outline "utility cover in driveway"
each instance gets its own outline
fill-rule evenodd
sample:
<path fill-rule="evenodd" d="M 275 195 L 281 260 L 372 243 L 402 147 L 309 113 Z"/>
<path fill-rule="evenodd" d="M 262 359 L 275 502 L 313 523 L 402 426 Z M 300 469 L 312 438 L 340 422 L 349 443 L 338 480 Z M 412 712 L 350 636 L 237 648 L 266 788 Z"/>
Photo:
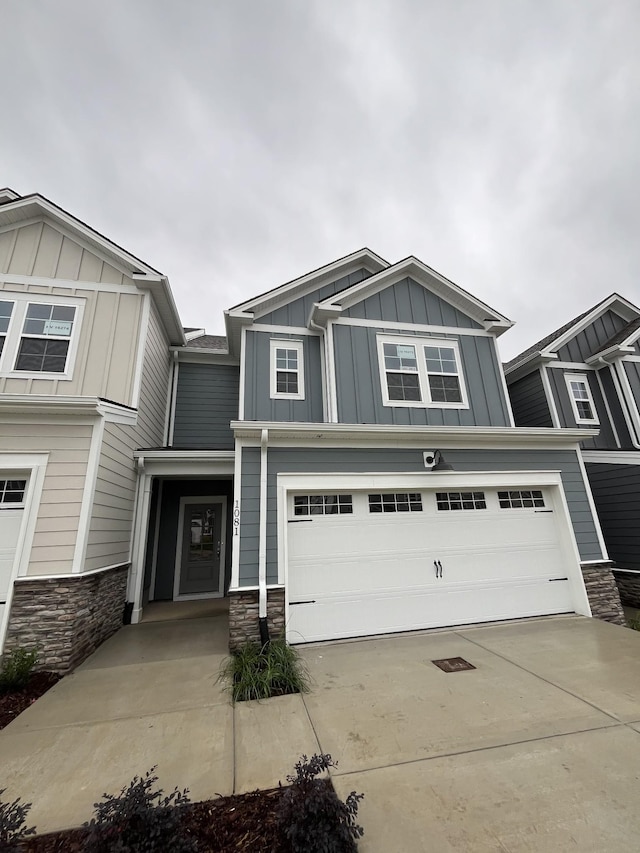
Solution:
<path fill-rule="evenodd" d="M 459 656 L 454 658 L 434 660 L 431 662 L 443 671 L 448 673 L 475 669 L 477 668 Z"/>

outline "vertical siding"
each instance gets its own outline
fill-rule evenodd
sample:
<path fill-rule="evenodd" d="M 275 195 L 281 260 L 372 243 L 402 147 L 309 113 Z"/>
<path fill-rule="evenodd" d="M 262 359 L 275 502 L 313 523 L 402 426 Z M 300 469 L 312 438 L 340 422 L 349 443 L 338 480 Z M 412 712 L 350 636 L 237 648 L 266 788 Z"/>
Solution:
<path fill-rule="evenodd" d="M 627 321 L 611 311 L 607 311 L 583 331 L 577 335 L 564 346 L 558 350 L 558 356 L 561 361 L 582 362 L 597 351 L 615 334 L 627 325 Z"/>
<path fill-rule="evenodd" d="M 622 449 L 633 447 L 625 417 L 621 405 L 617 389 L 612 377 L 612 368 L 608 366 L 602 368 L 598 371 L 604 392 L 606 396 L 620 443 Z M 613 443 L 612 448 L 617 447 Z"/>
<path fill-rule="evenodd" d="M 587 463 L 586 467 L 609 555 L 620 567 L 640 569 L 640 470 L 640 465 L 628 465 Z"/>
<path fill-rule="evenodd" d="M 5 299 L 10 299 L 12 293 L 49 295 L 53 297 L 67 297 L 84 306 L 72 379 L 25 379 L 18 377 L 0 377 L 0 393 L 22 393 L 97 396 L 130 406 L 134 377 L 143 294 L 133 293 L 101 292 L 77 288 L 56 286 L 53 282 L 49 286 L 28 285 L 19 289 L 9 283 L 0 283 L 0 292 Z"/>
<path fill-rule="evenodd" d="M 92 431 L 92 426 L 67 423 L 13 423 L 1 422 L 0 427 L 0 451 L 8 453 L 23 453 L 49 451 L 49 457 L 40 504 L 36 510 L 37 520 L 28 570 L 29 575 L 66 573 L 71 571 L 75 547 Z"/>
<path fill-rule="evenodd" d="M 536 370 L 528 375 L 508 384 L 508 388 L 516 426 L 529 427 L 552 427 L 553 423 L 540 372 Z"/>
<path fill-rule="evenodd" d="M 311 335 L 301 335 L 271 334 L 254 330 L 247 330 L 245 348 L 245 405 L 244 416 L 245 420 L 261 420 L 295 422 L 323 422 L 322 378 L 320 348 L 320 337 Z M 304 358 L 305 400 L 278 400 L 270 398 L 270 341 L 273 339 L 283 340 L 292 339 L 298 340 L 302 339 Z"/>
<path fill-rule="evenodd" d="M 313 304 L 329 297 L 371 276 L 371 272 L 363 268 L 325 285 L 298 299 L 293 300 L 288 304 L 257 319 L 256 323 L 302 327 L 306 328 L 309 317 Z"/>
<path fill-rule="evenodd" d="M 383 406 L 376 334 L 389 334 L 388 330 L 344 325 L 334 325 L 334 341 L 339 422 L 347 423 L 372 423 L 402 425 L 419 425 L 508 426 L 509 419 L 495 351 L 489 338 L 469 335 L 436 335 L 438 339 L 455 340 L 459 343 L 462 366 L 469 404 L 469 409 L 402 407 Z M 393 333 L 411 335 L 410 331 Z M 421 332 L 419 337 L 430 337 Z"/>
<path fill-rule="evenodd" d="M 448 326 L 463 328 L 482 328 L 479 324 L 423 286 L 417 283 L 412 278 L 407 278 L 374 294 L 348 309 L 344 311 L 344 316 L 370 320 L 402 322 L 413 324 Z"/>
<path fill-rule="evenodd" d="M 636 411 L 640 412 L 640 363 L 638 362 L 623 361 L 623 366 L 632 391 L 633 400 L 635 404 Z"/>
<path fill-rule="evenodd" d="M 594 371 L 583 371 L 587 377 L 599 420 L 599 424 L 592 427 L 600 429 L 600 434 L 594 438 L 587 438 L 581 444 L 586 449 L 604 449 L 617 447 L 603 398 Z M 573 372 L 558 368 L 548 369 L 552 392 L 554 396 L 561 426 L 568 428 L 590 429 L 590 424 L 576 424 L 565 378 L 565 374 Z"/>
<path fill-rule="evenodd" d="M 429 488 L 429 474 L 424 472 L 421 450 L 317 449 L 286 448 L 268 451 L 267 582 L 277 584 L 277 473 L 361 473 L 374 472 L 425 473 L 422 488 Z M 602 559 L 602 554 L 582 475 L 576 453 L 572 451 L 519 451 L 447 450 L 446 458 L 456 471 L 475 471 L 560 470 L 570 515 L 581 559 L 586 560 Z M 241 492 L 242 506 L 240 552 L 240 586 L 256 585 L 258 578 L 260 450 L 246 447 L 243 451 Z M 527 485 L 525 473 L 522 485 Z"/>
<path fill-rule="evenodd" d="M 234 437 L 229 425 L 231 420 L 237 419 L 239 399 L 239 367 L 235 365 L 187 363 L 183 362 L 179 366 L 173 438 L 173 446 L 177 448 L 203 448 L 223 450 L 234 450 Z"/>
<path fill-rule="evenodd" d="M 0 235 L 0 271 L 10 274 L 98 282 L 125 283 L 126 279 L 116 268 L 69 238 L 47 223 L 40 222 L 17 227 Z"/>

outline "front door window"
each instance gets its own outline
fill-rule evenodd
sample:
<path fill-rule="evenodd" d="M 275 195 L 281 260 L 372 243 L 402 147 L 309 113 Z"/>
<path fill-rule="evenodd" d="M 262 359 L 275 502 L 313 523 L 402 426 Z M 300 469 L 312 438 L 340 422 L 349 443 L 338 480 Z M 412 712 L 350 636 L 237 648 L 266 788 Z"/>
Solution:
<path fill-rule="evenodd" d="M 184 503 L 181 561 L 177 594 L 181 596 L 216 594 L 222 594 L 221 559 L 223 544 L 222 539 L 223 529 L 222 524 L 223 506 L 221 502 Z"/>

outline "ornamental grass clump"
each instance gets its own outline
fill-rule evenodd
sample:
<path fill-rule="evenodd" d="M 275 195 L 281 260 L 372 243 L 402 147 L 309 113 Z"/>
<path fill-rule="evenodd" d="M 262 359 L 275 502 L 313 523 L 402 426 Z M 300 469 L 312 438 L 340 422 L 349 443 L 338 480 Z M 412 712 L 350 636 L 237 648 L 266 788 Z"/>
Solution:
<path fill-rule="evenodd" d="M 38 648 L 28 649 L 20 647 L 4 655 L 0 669 L 0 694 L 23 689 L 26 686 L 39 659 Z"/>
<path fill-rule="evenodd" d="M 264 699 L 270 697 L 296 693 L 309 692 L 311 680 L 307 667 L 297 650 L 289 645 L 282 636 L 263 645 L 253 642 L 246 643 L 222 662 L 218 678 L 232 695 L 232 702 Z"/>

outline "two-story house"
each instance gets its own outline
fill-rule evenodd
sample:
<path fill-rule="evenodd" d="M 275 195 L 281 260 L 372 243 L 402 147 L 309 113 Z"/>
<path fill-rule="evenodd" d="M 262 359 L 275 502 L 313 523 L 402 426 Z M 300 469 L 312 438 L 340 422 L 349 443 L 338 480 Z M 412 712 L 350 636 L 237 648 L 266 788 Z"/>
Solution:
<path fill-rule="evenodd" d="M 150 445 L 137 451 L 139 478 L 131 578 L 133 621 L 139 620 L 148 600 L 229 596 L 231 648 L 244 639 L 284 630 L 291 643 L 361 636 L 458 624 L 572 612 L 623 621 L 620 606 L 579 451 L 580 439 L 597 436 L 598 429 L 515 426 L 496 338 L 511 327 L 511 321 L 413 257 L 390 264 L 366 248 L 227 310 L 225 339 L 189 329 L 185 346 L 174 346 L 167 448 Z"/>
<path fill-rule="evenodd" d="M 129 575 L 132 528 L 138 481 L 134 452 L 140 446 L 165 445 L 167 405 L 171 378 L 171 345 L 183 345 L 185 338 L 166 277 L 40 195 L 21 196 L 7 189 L 0 191 L 0 653 L 20 645 L 40 645 L 42 664 L 63 670 L 71 668 L 121 625 Z"/>
<path fill-rule="evenodd" d="M 612 295 L 536 343 L 504 366 L 517 425 L 575 428 L 590 430 L 595 426 L 600 430 L 597 436 L 590 435 L 581 442 L 583 458 L 600 519 L 609 555 L 616 565 L 615 573 L 624 603 L 640 607 L 640 526 L 638 522 L 640 507 L 640 308 L 617 294 Z"/>

